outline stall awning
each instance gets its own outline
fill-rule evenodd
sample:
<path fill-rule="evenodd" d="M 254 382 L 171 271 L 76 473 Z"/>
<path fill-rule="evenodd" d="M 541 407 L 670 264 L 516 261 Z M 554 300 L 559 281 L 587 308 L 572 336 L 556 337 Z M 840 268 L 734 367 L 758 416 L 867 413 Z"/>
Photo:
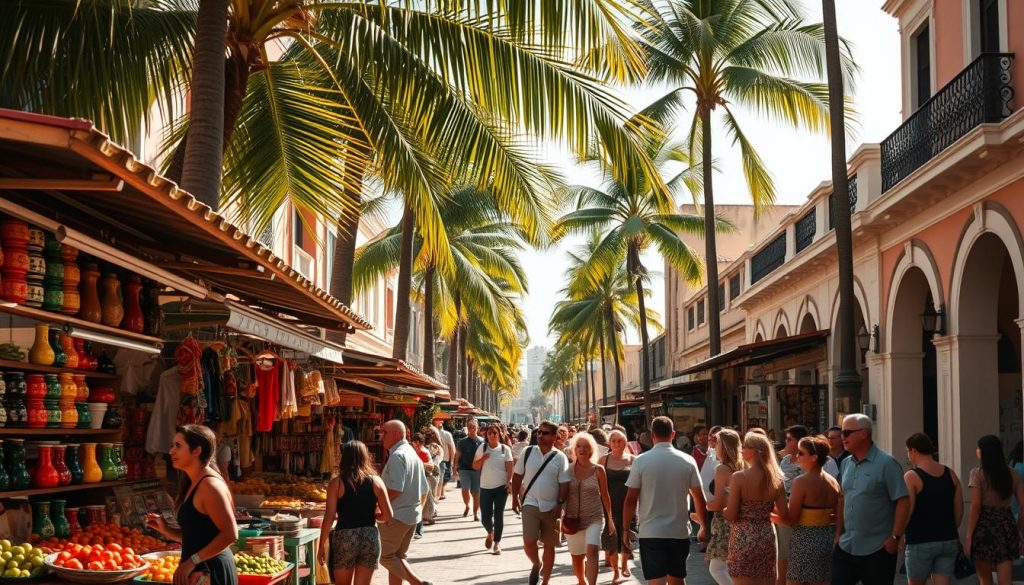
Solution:
<path fill-rule="evenodd" d="M 800 353 L 815 349 L 825 344 L 830 330 L 820 330 L 814 332 L 796 335 L 768 341 L 757 342 L 740 346 L 734 349 L 703 361 L 682 371 L 678 375 L 686 375 L 705 371 L 723 369 L 732 367 L 757 365 Z"/>
<path fill-rule="evenodd" d="M 420 393 L 427 391 L 434 399 L 449 400 L 450 396 L 446 385 L 401 360 L 347 349 L 343 349 L 343 354 L 346 359 L 346 364 L 335 368 L 335 377 L 341 380 L 359 384 L 375 383 L 398 388 L 408 388 Z"/>
<path fill-rule="evenodd" d="M 112 142 L 90 122 L 0 109 L 0 189 L 4 199 L 95 239 L 128 250 L 170 271 L 201 283 L 210 290 L 265 312 L 291 316 L 303 323 L 347 331 L 370 329 L 370 325 L 351 309 L 302 276 L 255 239 L 137 159 L 129 151 Z M 36 196 L 43 191 L 48 197 Z"/>

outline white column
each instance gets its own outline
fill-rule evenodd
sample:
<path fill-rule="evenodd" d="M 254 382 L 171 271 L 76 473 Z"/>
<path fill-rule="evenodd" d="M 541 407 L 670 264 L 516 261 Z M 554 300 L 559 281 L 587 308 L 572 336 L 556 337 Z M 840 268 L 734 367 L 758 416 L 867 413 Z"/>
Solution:
<path fill-rule="evenodd" d="M 985 434 L 998 434 L 999 414 L 997 347 L 998 335 L 960 335 L 951 337 L 952 348 L 953 416 L 954 425 L 951 431 L 954 441 L 954 454 L 959 460 L 955 470 L 963 476 L 978 464 L 976 453 L 977 440 Z"/>
<path fill-rule="evenodd" d="M 922 367 L 923 352 L 881 353 L 883 368 L 882 380 L 878 393 L 873 386 L 871 390 L 872 399 L 877 406 L 879 412 L 875 436 L 876 443 L 884 450 L 891 452 L 902 443 L 906 436 L 921 430 L 923 426 L 921 390 L 923 386 Z"/>
<path fill-rule="evenodd" d="M 953 378 L 953 344 L 951 336 L 935 337 L 932 343 L 936 348 L 937 370 L 937 409 L 939 436 L 937 437 L 939 453 L 939 461 L 944 465 L 950 466 L 963 478 L 957 458 L 956 422 L 955 418 L 956 406 L 955 382 Z"/>

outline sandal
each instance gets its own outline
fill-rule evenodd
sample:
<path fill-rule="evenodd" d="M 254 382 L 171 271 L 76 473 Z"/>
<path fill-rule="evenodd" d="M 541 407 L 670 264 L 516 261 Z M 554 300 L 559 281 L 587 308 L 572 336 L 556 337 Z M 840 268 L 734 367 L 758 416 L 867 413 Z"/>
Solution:
<path fill-rule="evenodd" d="M 621 575 L 626 578 L 630 578 L 631 574 L 627 565 L 623 565 L 621 568 Z"/>

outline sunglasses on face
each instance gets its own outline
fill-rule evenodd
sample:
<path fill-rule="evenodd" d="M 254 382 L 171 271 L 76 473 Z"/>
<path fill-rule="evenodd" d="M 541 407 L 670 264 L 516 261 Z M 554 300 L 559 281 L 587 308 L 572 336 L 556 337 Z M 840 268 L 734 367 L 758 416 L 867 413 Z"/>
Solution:
<path fill-rule="evenodd" d="M 864 430 L 865 429 L 843 429 L 841 432 L 843 437 L 848 437 L 857 432 Z"/>
<path fill-rule="evenodd" d="M 537 436 L 548 436 L 552 434 L 550 431 L 545 431 L 539 430 L 536 432 Z"/>

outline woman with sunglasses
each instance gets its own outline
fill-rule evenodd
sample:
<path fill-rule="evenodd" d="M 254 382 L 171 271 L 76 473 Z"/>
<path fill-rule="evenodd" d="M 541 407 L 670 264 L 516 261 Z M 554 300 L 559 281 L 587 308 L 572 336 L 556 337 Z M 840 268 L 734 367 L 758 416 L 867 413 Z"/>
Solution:
<path fill-rule="evenodd" d="M 494 555 L 501 554 L 500 542 L 502 538 L 504 510 L 511 487 L 511 481 L 513 473 L 513 458 L 511 448 L 504 443 L 503 433 L 498 425 L 493 424 L 486 427 L 484 435 L 485 441 L 476 451 L 472 468 L 480 473 L 480 497 L 481 521 L 487 533 L 484 549 L 491 550 Z"/>
<path fill-rule="evenodd" d="M 728 574 L 737 585 L 772 585 L 776 577 L 776 536 L 772 521 L 772 511 L 776 512 L 781 522 L 786 522 L 788 511 L 782 473 L 776 460 L 774 447 L 764 434 L 748 432 L 743 442 L 741 454 L 748 468 L 733 474 L 730 484 L 727 506 L 723 512 L 724 518 L 731 523 L 728 546 Z"/>
<path fill-rule="evenodd" d="M 808 436 L 799 440 L 795 459 L 803 473 L 793 480 L 788 509 L 788 518 L 793 524 L 790 545 L 790 556 L 785 577 L 787 584 L 812 584 L 823 585 L 831 581 L 831 569 L 835 535 L 835 521 L 842 505 L 841 492 L 837 481 L 830 473 L 823 473 L 823 468 L 829 460 L 830 445 L 827 438 L 820 436 Z"/>

